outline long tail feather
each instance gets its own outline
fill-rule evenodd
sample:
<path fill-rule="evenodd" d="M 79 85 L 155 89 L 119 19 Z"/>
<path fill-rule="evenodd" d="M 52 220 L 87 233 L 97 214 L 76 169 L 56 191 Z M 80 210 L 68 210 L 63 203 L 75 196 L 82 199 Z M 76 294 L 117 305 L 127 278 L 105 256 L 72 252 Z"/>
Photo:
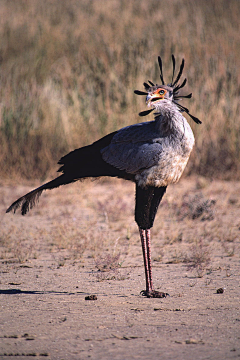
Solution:
<path fill-rule="evenodd" d="M 61 185 L 67 184 L 74 181 L 73 179 L 69 180 L 65 175 L 61 175 L 55 179 L 35 189 L 21 197 L 12 204 L 6 211 L 6 213 L 13 211 L 15 213 L 18 208 L 21 207 L 21 214 L 24 215 L 35 205 L 39 198 L 43 190 L 50 189 L 52 189 L 60 186 Z"/>

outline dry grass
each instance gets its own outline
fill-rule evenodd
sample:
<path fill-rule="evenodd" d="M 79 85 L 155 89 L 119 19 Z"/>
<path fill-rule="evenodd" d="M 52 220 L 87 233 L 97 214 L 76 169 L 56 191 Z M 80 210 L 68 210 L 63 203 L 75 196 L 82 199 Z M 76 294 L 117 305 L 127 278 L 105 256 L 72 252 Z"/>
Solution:
<path fill-rule="evenodd" d="M 143 99 L 134 95 L 133 90 L 142 88 L 142 82 L 148 79 L 159 82 L 159 72 L 156 60 L 159 54 L 163 57 L 165 78 L 171 79 L 171 53 L 175 54 L 178 64 L 183 56 L 186 61 L 185 74 L 188 78 L 189 90 L 193 92 L 193 98 L 189 105 L 191 112 L 204 122 L 200 127 L 192 123 L 196 137 L 196 147 L 188 168 L 188 173 L 198 172 L 213 177 L 232 178 L 239 174 L 240 149 L 239 144 L 239 98 L 240 92 L 239 65 L 240 53 L 239 22 L 240 4 L 239 0 L 203 0 L 198 2 L 191 0 L 174 0 L 170 2 L 163 2 L 137 0 L 129 1 L 68 0 L 37 1 L 23 0 L 14 1 L 2 0 L 0 6 L 0 35 L 1 39 L 0 60 L 0 132 L 1 152 L 0 157 L 1 177 L 9 178 L 16 175 L 28 178 L 42 178 L 52 175 L 56 168 L 53 164 L 67 151 L 95 140 L 106 133 L 141 120 L 137 114 L 145 107 Z"/>
<path fill-rule="evenodd" d="M 210 256 L 210 252 L 207 244 L 204 244 L 202 239 L 200 239 L 194 243 L 191 247 L 189 252 L 184 258 L 184 263 L 187 263 L 188 270 L 196 270 L 198 277 L 202 277 L 207 267 L 210 263 L 211 259 Z"/>
<path fill-rule="evenodd" d="M 183 196 L 182 203 L 179 208 L 176 209 L 176 213 L 180 220 L 182 220 L 186 217 L 193 219 L 193 220 L 199 218 L 203 221 L 209 220 L 213 220 L 214 218 L 214 208 L 216 204 L 216 200 L 212 199 L 208 199 L 204 197 L 202 193 L 198 193 L 194 195 L 190 195 L 186 194 Z"/>
<path fill-rule="evenodd" d="M 3 227 L 0 236 L 0 259 L 9 260 L 9 259 L 14 262 L 21 263 L 21 264 L 25 262 L 30 258 L 36 257 L 36 253 L 34 251 L 34 247 L 33 242 L 30 243 L 28 240 L 29 232 L 23 226 L 19 227 L 12 225 L 8 228 Z M 32 240 L 32 236 L 31 239 Z"/>
<path fill-rule="evenodd" d="M 114 254 L 105 253 L 105 255 L 101 255 L 95 258 L 95 265 L 98 270 L 97 274 L 96 276 L 98 281 L 111 280 L 123 280 L 127 277 L 126 276 L 121 274 L 119 270 L 121 267 L 120 258 L 121 254 L 120 253 Z"/>

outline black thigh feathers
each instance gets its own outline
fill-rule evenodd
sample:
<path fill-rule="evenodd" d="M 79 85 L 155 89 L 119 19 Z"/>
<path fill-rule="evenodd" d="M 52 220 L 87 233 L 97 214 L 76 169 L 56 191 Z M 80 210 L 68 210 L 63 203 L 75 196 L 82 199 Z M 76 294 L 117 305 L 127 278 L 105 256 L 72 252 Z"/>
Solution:
<path fill-rule="evenodd" d="M 151 187 L 142 188 L 136 185 L 136 195 L 135 216 L 135 220 L 140 228 L 144 230 L 146 229 L 150 229 L 153 225 L 154 220 L 161 200 L 166 190 L 166 187 L 155 187 L 149 186 Z"/>

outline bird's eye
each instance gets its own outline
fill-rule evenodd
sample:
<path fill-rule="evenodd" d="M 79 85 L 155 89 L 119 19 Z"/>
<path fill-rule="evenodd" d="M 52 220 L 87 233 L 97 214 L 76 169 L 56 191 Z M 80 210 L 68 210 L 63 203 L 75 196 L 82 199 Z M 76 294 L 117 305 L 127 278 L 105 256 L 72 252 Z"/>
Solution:
<path fill-rule="evenodd" d="M 162 95 L 166 92 L 164 90 L 160 90 L 159 93 L 161 95 Z"/>

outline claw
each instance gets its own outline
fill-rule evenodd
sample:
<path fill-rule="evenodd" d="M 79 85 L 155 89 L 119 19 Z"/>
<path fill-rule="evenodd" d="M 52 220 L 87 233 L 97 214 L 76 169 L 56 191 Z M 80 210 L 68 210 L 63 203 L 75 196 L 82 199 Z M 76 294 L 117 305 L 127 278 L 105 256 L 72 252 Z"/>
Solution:
<path fill-rule="evenodd" d="M 171 296 L 167 293 L 161 292 L 153 290 L 149 291 L 145 290 L 143 290 L 139 293 L 143 296 L 146 296 L 148 298 L 166 298 L 167 296 Z"/>

